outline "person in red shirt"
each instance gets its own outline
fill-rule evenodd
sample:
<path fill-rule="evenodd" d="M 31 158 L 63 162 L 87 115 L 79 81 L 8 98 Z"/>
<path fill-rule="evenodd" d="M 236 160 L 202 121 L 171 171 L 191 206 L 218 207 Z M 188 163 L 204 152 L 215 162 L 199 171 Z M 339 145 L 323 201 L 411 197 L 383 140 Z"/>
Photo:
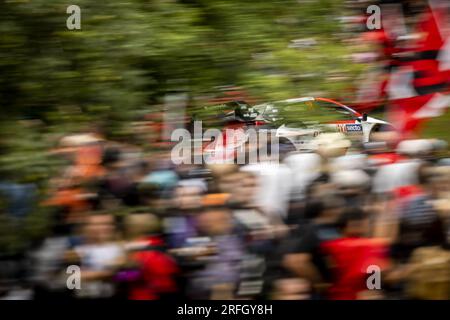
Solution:
<path fill-rule="evenodd" d="M 126 227 L 126 231 L 130 240 L 125 244 L 126 248 L 129 253 L 128 257 L 129 259 L 128 263 L 131 268 L 125 269 L 116 276 L 117 280 L 128 283 L 128 299 L 135 300 L 150 300 L 161 299 L 176 294 L 178 290 L 176 278 L 179 273 L 179 269 L 174 259 L 164 251 L 164 243 L 161 237 L 151 234 L 157 227 L 158 223 L 158 219 L 154 216 L 150 214 L 133 214 L 125 218 L 125 223 Z"/>
<path fill-rule="evenodd" d="M 370 266 L 376 266 L 383 270 L 387 266 L 388 249 L 387 244 L 383 239 L 371 238 L 366 237 L 369 230 L 369 223 L 367 218 L 363 211 L 359 209 L 353 209 L 344 213 L 339 223 L 343 230 L 343 237 L 322 243 L 321 250 L 329 259 L 332 271 L 332 284 L 328 291 L 328 298 L 334 300 L 351 300 L 360 299 L 368 289 L 367 278 L 374 273 L 370 271 Z"/>

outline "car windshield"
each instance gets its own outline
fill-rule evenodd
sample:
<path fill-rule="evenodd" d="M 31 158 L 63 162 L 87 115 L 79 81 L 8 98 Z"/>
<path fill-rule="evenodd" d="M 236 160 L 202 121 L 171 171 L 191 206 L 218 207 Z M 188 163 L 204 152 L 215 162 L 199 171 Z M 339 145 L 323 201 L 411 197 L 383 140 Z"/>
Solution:
<path fill-rule="evenodd" d="M 307 127 L 311 125 L 320 124 L 343 120 L 351 120 L 354 116 L 350 111 L 330 102 L 308 99 L 294 99 L 277 102 L 263 104 L 254 107 L 260 113 L 260 117 L 265 120 L 280 125 L 284 124 L 287 127 Z"/>

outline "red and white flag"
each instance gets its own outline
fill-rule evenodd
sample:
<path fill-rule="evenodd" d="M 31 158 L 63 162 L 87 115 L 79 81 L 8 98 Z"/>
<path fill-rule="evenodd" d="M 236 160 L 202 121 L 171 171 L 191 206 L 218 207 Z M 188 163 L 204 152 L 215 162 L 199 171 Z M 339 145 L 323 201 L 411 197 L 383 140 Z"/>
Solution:
<path fill-rule="evenodd" d="M 377 33 L 377 41 L 382 45 L 384 58 L 386 63 L 384 76 L 381 76 L 376 87 L 379 91 L 377 96 L 380 102 L 384 96 L 387 100 L 389 119 L 398 129 L 404 138 L 418 133 L 421 124 L 427 119 L 442 115 L 450 105 L 450 2 L 443 0 L 429 0 L 428 4 L 418 18 L 418 21 L 412 30 L 408 30 L 403 24 L 404 20 L 399 5 L 391 5 L 382 6 L 382 30 L 372 31 Z"/>

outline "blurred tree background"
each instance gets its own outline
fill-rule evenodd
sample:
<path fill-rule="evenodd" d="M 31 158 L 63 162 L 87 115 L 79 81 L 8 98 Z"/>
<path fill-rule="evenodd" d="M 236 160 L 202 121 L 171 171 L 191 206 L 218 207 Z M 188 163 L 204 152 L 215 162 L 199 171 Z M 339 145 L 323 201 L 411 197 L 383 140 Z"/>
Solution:
<path fill-rule="evenodd" d="M 330 96 L 341 95 L 362 67 L 348 62 L 349 49 L 342 42 L 342 30 L 338 19 L 343 13 L 342 0 L 298 1 L 291 0 L 256 2 L 244 0 L 227 1 L 189 0 L 137 0 L 105 2 L 101 1 L 81 0 L 69 2 L 60 0 L 8 0 L 0 2 L 0 103 L 2 110 L 0 117 L 0 141 L 1 151 L 0 164 L 4 170 L 12 170 L 28 181 L 43 179 L 48 174 L 41 165 L 49 161 L 46 157 L 47 146 L 55 141 L 50 138 L 61 133 L 73 132 L 99 123 L 110 137 L 126 136 L 128 121 L 140 112 L 152 109 L 168 91 L 184 87 L 194 97 L 209 92 L 216 86 L 231 84 L 242 86 L 254 97 L 271 100 L 318 93 Z M 67 30 L 66 25 L 66 9 L 71 3 L 81 7 L 81 30 Z"/>

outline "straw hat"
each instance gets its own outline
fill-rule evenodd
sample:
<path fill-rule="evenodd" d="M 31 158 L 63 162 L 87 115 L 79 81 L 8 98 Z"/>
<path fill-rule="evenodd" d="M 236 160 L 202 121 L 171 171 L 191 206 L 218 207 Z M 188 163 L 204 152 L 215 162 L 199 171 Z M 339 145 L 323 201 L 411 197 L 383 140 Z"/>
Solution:
<path fill-rule="evenodd" d="M 331 178 L 333 182 L 337 185 L 341 187 L 348 187 L 352 188 L 356 187 L 356 188 L 369 186 L 370 182 L 370 178 L 364 171 L 360 170 L 341 170 L 332 174 Z"/>
<path fill-rule="evenodd" d="M 334 157 L 344 155 L 349 147 L 351 146 L 351 142 L 346 138 L 344 134 L 340 133 L 322 133 L 315 138 L 311 142 L 312 149 L 316 150 L 320 154 L 325 157 Z"/>
<path fill-rule="evenodd" d="M 433 151 L 433 144 L 431 140 L 423 139 L 416 139 L 414 140 L 405 140 L 399 143 L 396 150 L 398 154 L 411 155 L 428 154 Z"/>
<path fill-rule="evenodd" d="M 93 134 L 87 134 L 82 134 L 70 135 L 65 137 L 60 140 L 60 146 L 63 147 L 73 147 L 85 145 L 102 141 L 104 140 Z"/>

